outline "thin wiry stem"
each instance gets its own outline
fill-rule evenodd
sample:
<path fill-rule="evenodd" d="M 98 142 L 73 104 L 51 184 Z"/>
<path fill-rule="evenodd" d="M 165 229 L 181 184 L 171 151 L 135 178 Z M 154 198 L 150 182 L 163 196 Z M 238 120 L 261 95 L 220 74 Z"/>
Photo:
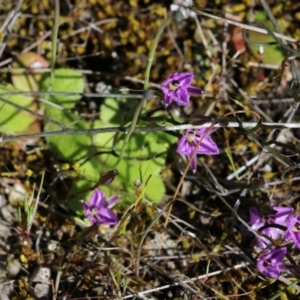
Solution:
<path fill-rule="evenodd" d="M 260 0 L 260 2 L 262 5 L 269 18 L 273 25 L 275 29 L 278 33 L 282 33 L 282 32 L 280 28 L 269 7 L 265 0 Z"/>
<path fill-rule="evenodd" d="M 156 35 L 152 43 L 152 44 L 149 55 L 145 73 L 144 88 L 144 94 L 145 94 L 149 87 L 149 83 L 150 73 L 155 53 L 158 43 L 160 37 L 163 31 L 167 25 L 170 21 L 170 19 L 166 19 L 160 27 L 156 34 Z M 120 159 L 122 159 L 125 149 L 129 141 L 131 135 L 134 131 L 136 125 L 141 111 L 147 99 L 146 95 L 144 95 L 144 96 L 137 107 L 134 113 L 133 119 L 130 127 L 124 140 L 124 142 L 121 150 Z"/>
<path fill-rule="evenodd" d="M 22 135 L 13 135 L 1 136 L 0 142 L 6 142 L 26 138 L 45 137 L 63 135 L 81 135 L 86 134 L 90 135 L 107 133 L 126 132 L 128 131 L 130 127 L 105 127 L 107 128 L 83 129 L 66 129 L 54 131 L 44 132 L 32 134 Z M 210 127 L 213 128 L 218 128 L 225 127 L 218 124 L 214 124 L 213 122 L 209 122 L 199 125 L 183 124 L 179 125 L 165 126 L 141 127 L 135 127 L 133 132 L 141 132 L 164 131 L 176 131 L 189 129 L 206 128 Z M 251 129 L 257 126 L 260 128 L 264 127 L 265 128 L 277 129 L 292 128 L 300 128 L 300 123 L 262 123 L 258 125 L 256 122 L 229 122 L 226 126 L 226 128 L 242 128 Z"/>
<path fill-rule="evenodd" d="M 181 281 L 181 283 L 190 283 L 199 280 L 204 279 L 224 273 L 225 273 L 231 270 L 234 270 L 247 267 L 250 264 L 247 262 L 245 263 L 240 264 L 233 266 L 235 267 L 224 269 L 226 270 L 218 270 L 210 273 L 206 273 L 202 275 L 185 280 Z M 124 299 L 128 299 L 133 298 L 137 296 L 140 297 L 144 295 L 166 289 L 172 287 L 180 285 L 180 282 L 177 282 L 163 286 L 158 287 L 140 292 L 139 292 L 135 295 L 129 295 L 124 297 Z"/>
<path fill-rule="evenodd" d="M 270 33 L 265 29 L 256 27 L 237 22 L 227 19 L 210 14 L 202 11 L 196 6 L 192 6 L 191 9 L 196 12 L 196 13 L 207 17 L 210 18 L 222 21 L 242 28 L 260 33 L 266 34 Z M 299 42 L 294 38 L 292 38 L 279 33 L 273 32 L 274 35 L 279 38 L 290 42 L 295 42 L 293 43 Z"/>
<path fill-rule="evenodd" d="M 60 92 L 40 91 L 35 91 L 21 92 L 17 91 L 19 92 L 5 92 L 0 94 L 2 96 L 24 95 L 38 95 L 36 96 L 43 95 L 47 95 L 58 96 L 60 95 L 68 97 L 69 96 L 79 96 L 93 98 L 125 98 L 142 99 L 144 95 L 136 94 L 110 94 L 102 93 L 104 94 L 92 93 L 75 93 L 77 92 L 72 93 Z"/>
<path fill-rule="evenodd" d="M 1 97 L 3 94 L 0 93 L 0 97 L 0 101 L 9 105 L 13 106 L 18 109 L 28 112 L 28 113 L 33 115 L 38 118 L 47 121 L 56 125 L 62 129 L 66 129 L 67 128 L 65 124 L 60 123 L 44 115 L 40 114 L 37 112 L 30 110 L 30 109 L 13 102 L 5 99 Z"/>
<path fill-rule="evenodd" d="M 56 57 L 58 37 L 59 24 L 60 8 L 59 4 L 59 0 L 55 0 L 55 5 L 54 22 L 54 26 L 52 38 L 52 49 L 50 65 L 51 69 L 50 83 L 49 86 L 48 91 L 51 91 L 54 83 L 54 74 Z"/>

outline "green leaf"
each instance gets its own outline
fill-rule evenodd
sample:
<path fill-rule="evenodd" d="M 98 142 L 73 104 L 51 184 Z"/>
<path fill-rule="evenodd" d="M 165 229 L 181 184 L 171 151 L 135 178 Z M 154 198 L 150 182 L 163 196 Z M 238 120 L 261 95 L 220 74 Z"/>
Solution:
<path fill-rule="evenodd" d="M 115 125 L 120 126 L 124 125 L 132 120 L 136 107 L 138 104 L 140 100 L 136 99 L 120 99 L 106 98 L 103 103 L 101 107 L 101 115 L 100 117 L 104 124 Z"/>
<path fill-rule="evenodd" d="M 165 188 L 162 180 L 160 176 L 160 172 L 162 167 L 164 163 L 164 157 L 158 157 L 148 161 L 128 160 L 124 159 L 119 163 L 117 167 L 119 174 L 109 188 L 117 187 L 115 188 L 119 189 L 122 196 L 121 203 L 128 203 L 132 204 L 137 199 L 140 192 L 141 192 L 144 185 L 138 186 L 139 182 L 145 184 L 145 183 L 151 174 L 151 177 L 147 185 L 145 195 L 147 199 L 153 202 L 158 203 L 161 199 L 165 192 Z M 108 169 L 112 169 L 115 165 L 117 161 L 117 158 L 110 155 L 105 156 L 107 157 L 101 157 L 103 163 L 105 160 L 105 164 Z"/>
<path fill-rule="evenodd" d="M 55 78 L 54 83 L 52 87 L 52 92 L 76 93 L 83 93 L 84 89 L 84 82 L 83 77 L 81 73 L 75 70 L 69 69 L 57 69 L 54 73 Z M 70 109 L 73 108 L 76 102 L 81 99 L 81 95 L 49 95 L 48 99 L 62 106 L 66 109 Z M 50 83 L 50 75 L 48 74 L 41 80 L 41 91 L 48 91 Z"/>
<path fill-rule="evenodd" d="M 7 100 L 14 103 L 26 108 L 33 109 L 33 99 L 29 97 L 22 95 L 14 95 L 10 96 L 10 95 L 1 96 L 2 93 L 17 92 L 11 84 L 6 87 L 0 86 L 0 131 L 9 133 L 16 132 L 21 132 L 26 130 L 28 126 L 32 124 L 35 120 L 35 116 L 21 109 L 15 107 L 9 104 L 2 102 L 1 99 Z"/>
<path fill-rule="evenodd" d="M 73 160 L 85 155 L 90 145 L 90 137 L 86 135 L 58 135 L 56 136 L 48 137 L 47 140 L 51 149 L 58 158 L 66 160 Z M 52 88 L 52 92 L 74 93 L 83 93 L 84 89 L 84 84 L 82 74 L 77 71 L 70 69 L 58 69 L 54 71 L 55 76 L 55 80 Z M 58 109 L 54 106 L 48 105 L 45 110 L 45 116 L 65 125 L 69 129 L 87 129 L 87 123 L 78 116 L 67 111 Z M 75 95 L 71 96 L 65 95 L 49 95 L 48 99 L 62 106 L 66 109 L 71 109 L 81 97 L 80 95 Z M 47 91 L 50 81 L 50 77 L 47 73 L 41 82 L 41 90 Z M 54 123 L 47 123 L 45 129 L 48 131 L 58 130 L 59 128 Z"/>
<path fill-rule="evenodd" d="M 147 186 L 145 195 L 147 199 L 157 203 L 160 201 L 165 191 L 164 185 L 160 175 L 161 168 L 163 167 L 165 161 L 164 157 L 153 157 L 152 159 L 144 161 L 139 160 L 141 154 L 136 154 L 137 157 L 132 156 L 137 152 L 130 153 L 133 159 L 124 159 L 119 163 L 117 168 L 119 173 L 114 180 L 109 186 L 100 186 L 99 188 L 105 191 L 107 196 L 108 197 L 115 194 L 121 194 L 120 203 L 127 204 L 133 204 L 144 186 L 136 187 L 134 183 L 141 182 L 145 183 L 149 176 L 152 175 Z M 81 166 L 80 171 L 80 175 L 86 177 L 86 180 L 80 180 L 74 183 L 69 193 L 69 195 L 75 194 L 94 185 L 100 179 L 100 173 L 104 173 L 109 170 L 113 169 L 119 159 L 111 154 L 100 154 L 93 157 Z M 77 211 L 81 209 L 79 200 L 84 199 L 88 199 L 91 195 L 92 191 L 86 191 L 72 198 L 69 203 L 70 208 Z M 133 141 L 130 145 L 136 144 L 136 139 L 133 135 Z"/>
<path fill-rule="evenodd" d="M 164 132 L 150 132 L 146 133 L 133 133 L 126 148 L 123 159 L 119 163 L 117 167 L 119 174 L 110 186 L 115 187 L 116 194 L 120 190 L 122 193 L 121 203 L 133 203 L 141 192 L 142 186 L 137 188 L 134 183 L 138 181 L 146 182 L 147 178 L 151 175 L 145 194 L 146 198 L 156 203 L 160 201 L 165 191 L 164 183 L 160 175 L 161 170 L 165 163 L 166 152 L 171 144 L 178 139 Z M 126 122 L 132 118 L 132 114 L 137 104 L 137 101 L 131 100 L 118 100 L 107 98 L 101 106 L 101 120 L 96 121 L 94 127 L 102 127 L 119 126 L 122 121 Z M 93 145 L 98 146 L 103 151 L 110 151 L 115 141 L 115 147 L 116 153 L 120 153 L 125 136 L 124 132 L 117 134 L 102 134 L 93 136 Z M 118 157 L 110 154 L 105 154 L 99 155 L 101 169 L 109 170 L 114 169 L 118 161 Z M 149 126 L 149 123 L 140 121 L 138 126 Z"/>
<path fill-rule="evenodd" d="M 65 160 L 73 160 L 77 159 L 86 154 L 89 148 L 91 140 L 89 136 L 85 134 L 79 135 L 59 135 L 46 137 L 51 149 L 54 153 L 57 158 Z M 66 125 L 68 129 L 87 129 L 87 123 L 78 116 L 64 110 L 61 110 L 51 106 L 46 109 L 45 114 L 46 116 L 55 120 L 56 121 Z M 45 131 L 51 131 L 58 130 L 58 126 L 52 123 L 48 123 L 45 127 Z"/>
<path fill-rule="evenodd" d="M 151 176 L 146 188 L 145 197 L 153 202 L 158 203 L 162 198 L 165 192 L 165 188 L 160 173 L 165 163 L 166 152 L 171 144 L 178 139 L 164 132 L 149 132 L 147 133 L 133 133 L 125 152 L 124 157 L 117 166 L 119 174 L 109 186 L 98 187 L 106 192 L 107 197 L 116 194 L 121 194 L 120 203 L 126 204 L 135 202 L 149 176 Z M 119 158 L 111 153 L 114 145 L 116 153 L 120 153 L 124 140 L 125 134 L 104 133 L 104 134 L 93 135 L 91 139 L 91 145 L 89 148 L 89 154 L 97 152 L 97 155 L 92 157 L 81 166 L 80 170 L 82 175 L 86 177 L 87 181 L 75 182 L 69 194 L 76 193 L 89 185 L 85 183 L 90 182 L 90 187 L 97 182 L 102 174 L 115 168 Z M 119 100 L 107 98 L 101 106 L 101 120 L 93 121 L 92 128 L 102 128 L 116 126 L 120 126 L 121 123 L 126 124 L 132 118 L 132 114 L 137 104 L 137 101 L 123 99 Z M 84 199 L 88 200 L 91 194 L 89 191 L 74 197 L 69 204 L 72 209 L 80 209 L 79 200 Z M 148 123 L 140 121 L 138 125 L 149 126 Z M 139 186 L 136 185 L 139 181 L 143 183 Z"/>
<path fill-rule="evenodd" d="M 284 52 L 283 48 L 278 44 L 274 44 L 276 45 L 264 45 L 263 63 L 270 64 L 276 64 L 280 65 L 284 58 Z M 275 40 L 272 36 L 268 34 L 268 35 L 248 30 L 248 36 L 249 40 L 256 43 L 260 43 L 264 44 L 266 43 L 275 42 Z M 258 58 L 259 54 L 259 46 L 248 44 L 249 47 L 254 56 Z M 269 21 L 264 21 L 263 24 L 265 25 L 273 31 L 274 31 L 273 24 Z"/>

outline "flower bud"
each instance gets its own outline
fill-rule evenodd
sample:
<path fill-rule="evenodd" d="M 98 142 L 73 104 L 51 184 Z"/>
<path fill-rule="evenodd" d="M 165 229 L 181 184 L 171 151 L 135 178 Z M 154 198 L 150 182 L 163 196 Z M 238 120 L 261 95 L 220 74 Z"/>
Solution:
<path fill-rule="evenodd" d="M 260 189 L 264 187 L 265 183 L 265 182 L 262 176 L 260 175 L 258 175 L 258 176 L 251 179 L 250 185 L 251 189 L 255 191 Z"/>
<path fill-rule="evenodd" d="M 98 184 L 101 185 L 105 186 L 110 184 L 119 173 L 118 173 L 117 169 L 113 169 L 115 170 L 111 170 L 107 172 L 103 175 L 100 178 Z"/>
<path fill-rule="evenodd" d="M 216 120 L 218 120 L 218 124 L 223 127 L 226 127 L 227 126 L 229 122 L 227 118 L 225 117 L 220 117 Z"/>
<path fill-rule="evenodd" d="M 193 114 L 190 118 L 190 123 L 193 125 L 200 125 L 210 122 L 215 122 L 215 117 L 211 116 L 207 116 L 200 114 Z"/>

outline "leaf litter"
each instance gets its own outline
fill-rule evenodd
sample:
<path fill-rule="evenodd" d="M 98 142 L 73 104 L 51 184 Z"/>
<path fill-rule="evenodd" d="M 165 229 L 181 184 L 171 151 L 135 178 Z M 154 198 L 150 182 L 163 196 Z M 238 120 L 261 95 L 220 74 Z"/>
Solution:
<path fill-rule="evenodd" d="M 163 125 L 168 122 L 174 125 L 178 119 L 188 120 L 204 112 L 215 119 L 228 114 L 226 121 L 257 122 L 258 126 L 253 132 L 243 128 L 232 129 L 225 126 L 215 134 L 214 140 L 220 149 L 220 156 L 199 156 L 197 173 L 186 172 L 188 160 L 176 153 L 176 144 L 181 135 L 177 131 L 170 135 L 152 132 L 147 135 L 133 135 L 114 181 L 102 188 L 110 195 L 120 194 L 126 201 L 115 206 L 120 221 L 117 226 L 92 226 L 87 232 L 82 210 L 75 205 L 81 199 L 88 200 L 94 186 L 117 164 L 121 144 L 115 141 L 124 139 L 121 133 L 92 136 L 59 136 L 2 143 L 0 150 L 1 194 L 1 254 L 3 258 L 0 276 L 1 299 L 209 299 L 267 299 L 274 297 L 297 299 L 299 291 L 297 274 L 282 276 L 277 280 L 262 277 L 256 269 L 255 236 L 240 225 L 237 216 L 249 223 L 249 208 L 255 206 L 267 211 L 275 203 L 296 207 L 298 197 L 298 153 L 299 129 L 291 129 L 287 135 L 281 130 L 261 126 L 253 111 L 267 122 L 300 122 L 294 106 L 294 91 L 290 87 L 294 72 L 288 55 L 283 66 L 278 65 L 278 53 L 271 50 L 258 56 L 252 48 L 241 40 L 241 32 L 212 19 L 192 15 L 178 23 L 173 23 L 161 35 L 150 76 L 155 97 L 148 99 L 146 111 L 140 117 L 139 126 Z M 33 75 L 24 61 L 9 68 L 5 62 L 15 62 L 16 55 L 32 51 L 47 60 L 51 58 L 51 33 L 55 6 L 43 1 L 39 3 L 24 0 L 20 7 L 21 13 L 7 41 L 2 56 L 1 99 L 16 103 L 39 114 L 34 115 L 3 102 L 1 109 L 1 133 L 5 135 L 42 132 L 66 127 L 82 129 L 127 125 L 139 100 L 129 97 L 141 93 L 151 41 L 169 11 L 169 6 L 155 1 L 130 1 L 130 5 L 121 1 L 60 1 L 60 20 L 55 77 L 66 75 L 68 82 L 57 80 L 50 95 L 23 95 L 22 91 L 35 91 L 38 83 L 38 90 L 47 92 L 49 68 L 40 69 L 42 76 Z M 201 87 L 205 92 L 203 96 L 192 96 L 189 105 L 181 109 L 173 106 L 164 111 L 162 101 L 164 94 L 157 88 L 171 73 L 182 70 L 195 73 L 194 85 Z M 230 19 L 234 16 L 246 24 L 250 22 L 253 7 L 212 0 L 206 7 L 216 15 Z M 290 9 L 277 4 L 270 8 L 287 36 L 299 39 L 297 3 Z M 111 87 L 108 93 L 124 95 L 120 101 L 116 98 L 88 97 L 86 93 L 93 93 L 100 81 Z M 4 1 L 0 10 L 3 21 L 12 7 L 12 1 Z M 169 218 L 166 211 L 173 195 L 177 195 Z M 297 250 L 289 244 L 289 253 L 298 264 Z M 17 70 L 25 72 L 21 82 L 15 77 Z M 57 92 L 76 93 L 67 98 L 53 93 Z M 6 96 L 7 91 L 20 91 L 18 95 Z M 243 48 L 244 52 L 231 61 L 236 52 Z M 249 36 L 250 41 L 255 41 L 256 36 Z M 33 130 L 31 124 L 38 124 Z"/>

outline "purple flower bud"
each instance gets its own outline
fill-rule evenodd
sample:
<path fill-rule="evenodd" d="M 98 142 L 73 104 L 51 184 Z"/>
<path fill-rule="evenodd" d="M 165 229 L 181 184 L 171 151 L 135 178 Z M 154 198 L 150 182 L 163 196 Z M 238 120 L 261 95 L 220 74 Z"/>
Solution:
<path fill-rule="evenodd" d="M 263 178 L 259 173 L 258 176 L 251 179 L 250 186 L 252 190 L 256 191 L 264 187 L 265 183 L 264 179 Z"/>
<path fill-rule="evenodd" d="M 119 174 L 117 169 L 113 169 L 115 170 L 111 170 L 102 175 L 99 180 L 98 184 L 101 185 L 105 186 L 108 185 L 115 179 L 116 175 L 118 175 Z"/>
<path fill-rule="evenodd" d="M 216 120 L 216 118 L 212 116 L 206 116 L 202 114 L 194 114 L 190 116 L 189 123 L 193 125 L 200 125 L 204 124 L 208 122 L 215 122 Z"/>

